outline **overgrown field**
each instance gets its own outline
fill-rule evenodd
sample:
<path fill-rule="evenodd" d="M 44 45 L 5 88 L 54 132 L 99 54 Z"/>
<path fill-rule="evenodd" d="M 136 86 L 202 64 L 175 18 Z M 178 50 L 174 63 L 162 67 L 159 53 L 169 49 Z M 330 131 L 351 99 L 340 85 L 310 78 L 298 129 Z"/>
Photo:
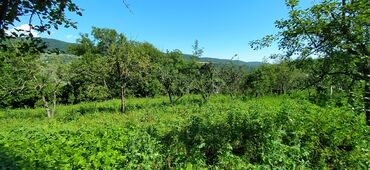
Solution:
<path fill-rule="evenodd" d="M 54 119 L 45 118 L 45 114 L 43 109 L 0 110 L 0 169 L 12 168 L 65 169 L 177 169 L 181 168 L 192 169 L 210 168 L 229 169 L 279 168 L 294 169 L 370 169 L 370 146 L 369 129 L 365 124 L 364 114 L 355 113 L 345 107 L 341 108 L 323 108 L 315 105 L 303 99 L 286 97 L 268 97 L 253 99 L 239 99 L 226 96 L 214 96 L 207 103 L 203 104 L 200 96 L 187 96 L 174 106 L 169 105 L 166 98 L 142 99 L 129 99 L 127 105 L 127 114 L 118 114 L 119 102 L 115 100 L 106 102 L 86 103 L 70 106 L 58 106 Z"/>

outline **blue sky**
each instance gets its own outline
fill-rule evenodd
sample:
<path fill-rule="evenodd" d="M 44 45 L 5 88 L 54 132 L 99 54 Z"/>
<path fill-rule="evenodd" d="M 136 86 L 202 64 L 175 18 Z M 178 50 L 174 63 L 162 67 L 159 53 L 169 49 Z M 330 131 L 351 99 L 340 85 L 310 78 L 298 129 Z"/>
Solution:
<path fill-rule="evenodd" d="M 234 54 L 238 54 L 238 59 L 245 61 L 262 61 L 263 57 L 267 57 L 271 54 L 278 52 L 276 47 L 255 51 L 250 48 L 248 44 L 251 40 L 258 39 L 268 34 L 275 33 L 277 30 L 274 25 L 275 20 L 281 19 L 287 16 L 287 10 L 284 0 L 125 0 L 130 4 L 131 13 L 125 7 L 121 0 L 74 0 L 77 5 L 84 9 L 83 16 L 69 15 L 72 20 L 78 22 L 78 29 L 68 29 L 52 30 L 51 38 L 59 39 L 64 41 L 73 42 L 79 37 L 79 33 L 90 33 L 92 26 L 117 29 L 116 30 L 123 33 L 130 39 L 140 41 L 146 41 L 151 43 L 161 50 L 166 50 L 179 49 L 184 53 L 191 53 L 193 44 L 195 40 L 199 40 L 200 46 L 204 48 L 204 57 L 225 58 L 231 58 Z M 306 5 L 312 1 L 305 0 Z M 42 37 L 49 37 L 45 34 L 41 34 Z"/>

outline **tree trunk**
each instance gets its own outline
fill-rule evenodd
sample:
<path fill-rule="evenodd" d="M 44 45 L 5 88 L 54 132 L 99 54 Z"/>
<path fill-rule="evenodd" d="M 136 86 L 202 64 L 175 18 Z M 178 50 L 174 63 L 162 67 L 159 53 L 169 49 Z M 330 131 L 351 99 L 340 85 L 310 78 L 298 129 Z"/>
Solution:
<path fill-rule="evenodd" d="M 366 57 L 365 59 L 367 59 L 364 64 L 363 72 L 365 84 L 364 89 L 363 97 L 364 107 L 366 118 L 366 123 L 369 127 L 370 125 L 370 59 L 369 61 Z"/>
<path fill-rule="evenodd" d="M 121 85 L 121 105 L 120 109 L 121 113 L 124 113 L 125 111 L 125 85 Z"/>
<path fill-rule="evenodd" d="M 333 86 L 331 84 L 330 89 L 330 96 L 333 96 Z"/>
<path fill-rule="evenodd" d="M 365 83 L 363 98 L 364 102 L 364 106 L 366 117 L 366 122 L 369 127 L 370 125 L 370 82 L 368 79 Z"/>
<path fill-rule="evenodd" d="M 57 100 L 56 96 L 56 92 L 54 89 L 53 94 L 53 108 L 51 112 L 51 116 L 54 117 L 54 115 L 56 108 L 56 100 Z"/>
<path fill-rule="evenodd" d="M 173 101 L 172 94 L 170 89 L 170 85 L 164 84 L 165 90 L 170 100 L 170 104 L 173 105 L 174 104 Z"/>
<path fill-rule="evenodd" d="M 45 94 L 41 94 L 45 109 L 46 113 L 48 117 L 48 118 L 52 118 L 52 115 L 47 101 L 44 95 Z"/>
<path fill-rule="evenodd" d="M 167 91 L 169 92 L 167 92 L 170 100 L 171 105 L 175 104 L 173 102 L 173 101 L 172 97 L 171 92 Z"/>

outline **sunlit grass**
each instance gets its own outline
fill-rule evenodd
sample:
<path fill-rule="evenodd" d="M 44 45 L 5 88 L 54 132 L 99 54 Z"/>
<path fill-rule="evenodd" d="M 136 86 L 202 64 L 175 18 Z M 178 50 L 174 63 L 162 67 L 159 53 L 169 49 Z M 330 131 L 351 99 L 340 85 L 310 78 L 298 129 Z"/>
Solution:
<path fill-rule="evenodd" d="M 68 167 L 93 169 L 105 167 L 112 167 L 128 169 L 146 167 L 150 169 L 170 166 L 174 168 L 194 167 L 211 168 L 222 168 L 236 167 L 245 168 L 282 167 L 290 169 L 297 166 L 301 167 L 320 168 L 339 165 L 356 169 L 365 167 L 369 165 L 369 146 L 365 143 L 370 139 L 366 136 L 368 130 L 363 118 L 346 107 L 338 108 L 323 108 L 302 99 L 293 99 L 288 96 L 274 96 L 249 99 L 219 95 L 212 96 L 209 101 L 203 102 L 200 96 L 192 95 L 185 97 L 175 105 L 170 105 L 166 97 L 150 98 L 128 98 L 127 103 L 127 112 L 123 113 L 118 112 L 120 100 L 113 100 L 101 102 L 89 102 L 66 106 L 58 106 L 54 119 L 46 118 L 43 108 L 4 110 L 0 112 L 0 150 L 0 162 L 5 161 L 7 166 L 13 166 L 15 162 L 22 167 L 31 167 L 46 168 L 55 167 L 64 168 Z"/>

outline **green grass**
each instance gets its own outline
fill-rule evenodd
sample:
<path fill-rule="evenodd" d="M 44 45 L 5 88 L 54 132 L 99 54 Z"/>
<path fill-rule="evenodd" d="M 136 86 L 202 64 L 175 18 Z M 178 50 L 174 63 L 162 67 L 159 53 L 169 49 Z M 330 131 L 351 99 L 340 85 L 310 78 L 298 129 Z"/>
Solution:
<path fill-rule="evenodd" d="M 187 96 L 174 106 L 168 105 L 168 99 L 164 97 L 139 99 L 135 98 L 128 99 L 127 106 L 127 113 L 123 114 L 118 113 L 119 104 L 118 100 L 84 103 L 68 106 L 58 106 L 55 118 L 51 119 L 46 118 L 43 108 L 30 109 L 0 110 L 0 167 L 51 169 L 71 169 L 95 169 L 99 168 L 110 169 L 172 169 L 185 168 L 246 169 L 253 168 L 269 169 L 273 167 L 289 169 L 331 169 L 335 168 L 362 169 L 368 169 L 370 164 L 369 128 L 365 124 L 363 115 L 355 113 L 345 107 L 339 108 L 322 108 L 301 99 L 292 99 L 285 96 L 250 99 L 242 99 L 219 95 L 211 98 L 207 103 L 203 103 L 198 96 Z"/>

